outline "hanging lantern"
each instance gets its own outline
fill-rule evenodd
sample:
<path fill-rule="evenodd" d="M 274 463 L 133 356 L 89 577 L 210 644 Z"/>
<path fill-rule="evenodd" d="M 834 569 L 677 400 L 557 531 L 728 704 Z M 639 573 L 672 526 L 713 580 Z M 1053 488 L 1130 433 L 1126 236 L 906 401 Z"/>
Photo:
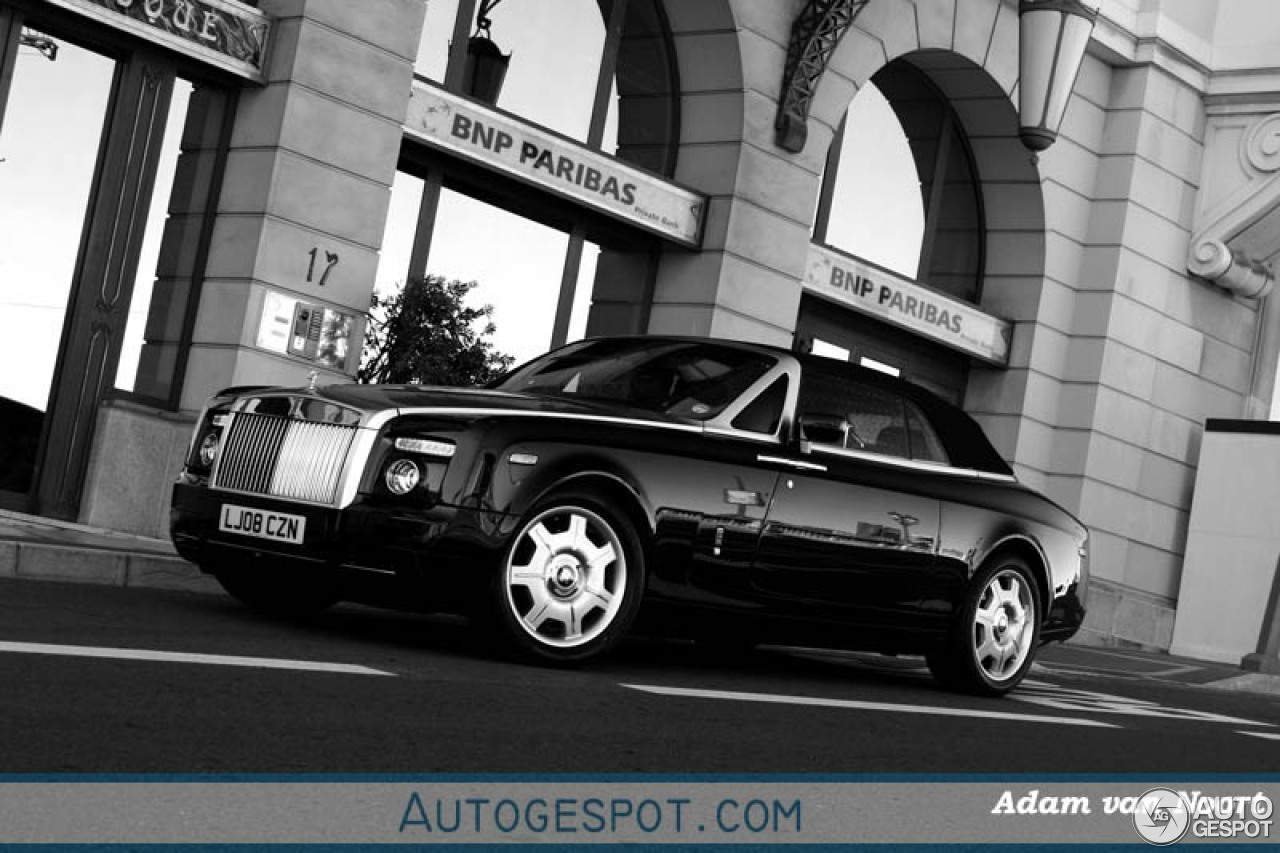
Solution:
<path fill-rule="evenodd" d="M 491 0 L 491 2 L 482 2 L 477 13 L 476 32 L 468 41 L 462 84 L 462 89 L 464 93 L 484 103 L 496 105 L 512 54 L 503 54 L 490 35 L 491 20 L 488 15 L 500 0 Z"/>
<path fill-rule="evenodd" d="M 1037 152 L 1048 148 L 1055 141 L 1098 14 L 1100 0 L 1020 0 L 1019 7 L 1019 97 L 1020 137 L 1026 148 Z"/>

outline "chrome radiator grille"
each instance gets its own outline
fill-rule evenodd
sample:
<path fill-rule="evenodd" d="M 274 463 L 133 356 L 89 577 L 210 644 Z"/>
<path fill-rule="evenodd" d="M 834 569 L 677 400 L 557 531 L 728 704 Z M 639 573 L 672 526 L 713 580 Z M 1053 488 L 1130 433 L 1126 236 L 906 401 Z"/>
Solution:
<path fill-rule="evenodd" d="M 237 412 L 229 426 L 212 479 L 212 487 L 330 505 L 335 499 L 342 467 L 356 433 L 356 426 L 314 422 L 270 415 Z"/>

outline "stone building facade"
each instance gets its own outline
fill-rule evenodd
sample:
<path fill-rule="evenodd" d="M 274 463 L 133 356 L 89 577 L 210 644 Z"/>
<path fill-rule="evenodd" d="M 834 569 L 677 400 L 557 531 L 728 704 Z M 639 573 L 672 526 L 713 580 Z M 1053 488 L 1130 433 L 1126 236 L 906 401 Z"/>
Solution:
<path fill-rule="evenodd" d="M 811 346 L 892 369 L 955 400 L 977 418 L 1022 479 L 1074 511 L 1092 530 L 1089 639 L 1169 648 L 1200 444 L 1206 418 L 1266 418 L 1272 404 L 1280 317 L 1267 291 L 1279 245 L 1280 79 L 1269 57 L 1280 42 L 1280 23 L 1261 0 L 1104 0 L 1055 145 L 1035 156 L 1019 139 L 1019 7 L 1013 0 L 889 0 L 828 4 L 805 0 L 593 0 L 562 4 L 592 25 L 581 43 L 545 29 L 507 26 L 512 65 L 495 108 L 464 95 L 465 44 L 476 27 L 474 0 L 262 0 L 251 8 L 231 0 L 148 3 L 163 14 L 122 27 L 129 4 L 104 0 L 0 0 L 0 157 L 41 37 L 110 57 L 116 76 L 193 82 L 172 167 L 155 161 L 122 129 L 118 99 L 106 104 L 102 155 L 85 192 L 127 200 L 85 218 L 56 357 L 30 472 L 0 483 L 0 506 L 149 535 L 164 535 L 168 484 L 187 446 L 189 422 L 208 394 L 228 385 L 338 380 L 355 373 L 365 311 L 377 280 L 425 274 L 457 234 L 444 211 L 479 203 L 554 233 L 562 264 L 523 283 L 551 305 L 541 336 L 549 346 L 581 334 L 682 333 Z M 871 88 L 891 107 L 910 173 L 902 192 L 921 213 L 918 264 L 903 271 L 841 243 L 841 209 L 889 210 L 882 185 L 836 179 L 867 174 L 846 142 L 864 132 L 849 110 Z M 808 101 L 802 138 L 782 144 L 778 126 L 798 17 L 841 4 L 855 14 L 828 55 Z M 260 67 L 244 69 L 145 28 L 247 9 L 263 38 Z M 542 82 L 528 101 L 504 100 L 536 74 L 518 63 L 540 40 L 589 58 L 588 72 Z M 846 278 L 907 295 L 912 316 L 888 315 L 830 288 Z M 83 297 L 115 260 L 93 261 L 103 240 L 125 261 L 115 303 Z M 564 99 L 579 82 L 586 119 L 572 129 L 527 107 Z M 978 344 L 929 326 L 943 312 L 965 312 L 994 332 Z M 133 375 L 110 385 L 128 345 L 124 329 L 130 304 L 146 318 Z M 328 354 L 291 346 L 300 305 L 322 320 Z M 499 130 L 570 166 L 503 159 Z M 165 218 L 141 215 L 166 167 L 172 171 Z M 645 210 L 603 190 L 611 176 L 655 203 Z M 139 178 L 112 191 L 109 163 L 138 161 Z M 491 10 L 493 40 L 502 42 L 505 15 L 529 0 L 512 0 Z M 523 245 L 503 232 L 489 247 L 519 256 Z M 1 352 L 0 377 L 17 370 L 19 353 Z M 157 254 L 144 254 L 144 231 L 160 236 Z M 23 206 L 0 186 L 0 211 Z"/>

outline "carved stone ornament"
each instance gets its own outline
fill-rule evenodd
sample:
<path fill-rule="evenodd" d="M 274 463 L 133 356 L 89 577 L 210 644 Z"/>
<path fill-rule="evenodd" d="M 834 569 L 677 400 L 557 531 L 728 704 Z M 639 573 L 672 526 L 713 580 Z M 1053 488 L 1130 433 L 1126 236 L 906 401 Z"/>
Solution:
<path fill-rule="evenodd" d="M 1237 295 L 1248 298 L 1260 298 L 1270 292 L 1274 281 L 1274 274 L 1267 264 L 1247 257 L 1241 252 L 1230 249 L 1224 242 L 1211 238 L 1193 240 L 1191 256 L 1188 263 L 1189 271 L 1202 278 Z"/>
<path fill-rule="evenodd" d="M 1261 119 L 1245 134 L 1242 143 L 1244 156 L 1248 164 L 1259 171 L 1268 173 L 1280 170 L 1280 112 Z"/>
<path fill-rule="evenodd" d="M 1275 275 L 1270 265 L 1260 258 L 1256 245 L 1248 252 L 1240 245 L 1249 234 L 1280 233 L 1280 112 L 1266 116 L 1254 124 L 1242 137 L 1240 156 L 1246 167 L 1259 173 L 1214 210 L 1210 219 L 1201 223 L 1192 238 L 1187 266 L 1190 272 L 1234 294 L 1248 298 L 1262 298 L 1273 289 Z M 1280 245 L 1266 247 L 1264 258 L 1280 253 Z"/>
<path fill-rule="evenodd" d="M 781 89 L 781 96 L 775 124 L 775 141 L 778 146 L 793 153 L 803 151 L 807 140 L 807 122 L 810 105 L 818 84 L 839 42 L 869 0 L 809 0 L 793 22 Z"/>

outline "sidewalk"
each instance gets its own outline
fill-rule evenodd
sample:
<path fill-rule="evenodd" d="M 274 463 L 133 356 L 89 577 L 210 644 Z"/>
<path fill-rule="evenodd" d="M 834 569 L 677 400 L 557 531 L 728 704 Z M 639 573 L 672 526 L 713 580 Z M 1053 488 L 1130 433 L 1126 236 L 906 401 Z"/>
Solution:
<path fill-rule="evenodd" d="M 220 593 L 218 583 L 179 557 L 169 541 L 129 535 L 70 523 L 0 510 L 0 578 L 19 578 Z M 1268 694 L 1280 697 L 1280 676 L 1246 672 L 1238 666 L 1171 656 L 1165 653 L 1118 647 L 1105 647 L 1075 643 L 1049 645 L 1040 651 L 1035 668 L 1050 673 L 1093 675 Z"/>
<path fill-rule="evenodd" d="M 1100 675 L 1122 679 L 1141 680 L 1274 695 L 1280 698 L 1280 676 L 1246 671 L 1234 665 L 1173 656 L 1163 652 L 1117 647 L 1106 647 L 1071 642 L 1047 646 L 1038 653 L 1035 666 L 1048 673 Z"/>
<path fill-rule="evenodd" d="M 195 566 L 180 558 L 170 541 L 125 534 L 72 523 L 0 510 L 0 578 L 20 578 L 102 584 L 115 586 L 178 589 L 210 593 L 221 591 L 217 582 L 201 573 Z"/>

